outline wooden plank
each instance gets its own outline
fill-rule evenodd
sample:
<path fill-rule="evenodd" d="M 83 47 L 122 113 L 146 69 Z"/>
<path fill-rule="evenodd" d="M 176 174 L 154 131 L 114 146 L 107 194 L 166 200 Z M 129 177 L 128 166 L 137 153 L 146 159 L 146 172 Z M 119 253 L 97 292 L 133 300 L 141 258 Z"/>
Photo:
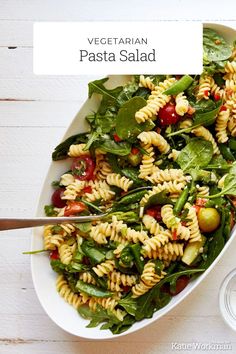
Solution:
<path fill-rule="evenodd" d="M 22 21 L 0 20 L 0 34 L 1 32 L 0 41 L 0 47 L 32 47 L 33 45 L 33 21 Z"/>
<path fill-rule="evenodd" d="M 0 100 L 44 100 L 48 101 L 52 100 L 57 101 L 78 101 L 82 97 L 83 99 L 87 97 L 87 89 L 88 77 L 84 78 L 83 76 L 77 77 L 64 77 L 60 76 L 56 77 L 50 77 L 34 76 L 36 77 L 28 78 L 21 77 L 13 78 L 0 78 Z M 94 77 L 90 77 L 90 82 L 96 78 Z"/>
<path fill-rule="evenodd" d="M 75 116 L 78 111 L 83 103 L 82 98 L 77 101 L 60 102 L 47 102 L 37 101 L 27 102 L 21 101 L 0 101 L 0 117 L 1 115 L 0 126 L 3 127 L 61 127 L 66 128 L 70 123 Z M 85 95 L 82 96 L 86 96 L 86 92 Z"/>
<path fill-rule="evenodd" d="M 190 7 L 188 0 L 175 1 L 171 0 L 171 6 L 159 6 L 157 12 L 155 0 L 148 0 L 148 7 L 145 3 L 145 8 L 142 0 L 130 0 L 127 4 L 127 0 L 121 0 L 118 2 L 113 2 L 106 0 L 101 0 L 97 1 L 91 0 L 84 1 L 70 0 L 70 6 L 65 2 L 59 2 L 56 0 L 48 0 L 46 3 L 39 0 L 26 1 L 28 0 L 1 0 L 0 9 L 1 19 L 19 20 L 56 21 L 70 21 L 93 20 L 101 21 L 102 20 L 108 20 L 112 21 L 119 20 L 127 20 L 132 21 L 133 19 L 138 20 L 178 20 L 182 19 L 189 20 L 232 20 L 234 12 L 229 11 L 229 6 L 222 6 L 221 0 L 207 0 L 209 1 L 200 0 L 196 3 L 192 2 Z M 156 9 L 156 11 L 144 11 L 147 9 Z M 230 8 L 232 9 L 233 3 L 231 2 Z"/>

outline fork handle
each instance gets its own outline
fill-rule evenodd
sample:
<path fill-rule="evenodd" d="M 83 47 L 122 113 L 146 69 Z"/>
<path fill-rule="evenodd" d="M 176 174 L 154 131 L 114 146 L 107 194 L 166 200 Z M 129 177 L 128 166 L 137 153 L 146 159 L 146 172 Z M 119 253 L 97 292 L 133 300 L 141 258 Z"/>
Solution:
<path fill-rule="evenodd" d="M 56 224 L 73 222 L 80 223 L 91 221 L 96 221 L 101 219 L 104 215 L 105 214 L 100 214 L 102 215 L 96 215 L 73 217 L 46 217 L 24 218 L 0 218 L 0 231 L 14 229 L 27 228 L 46 225 L 51 224 Z"/>

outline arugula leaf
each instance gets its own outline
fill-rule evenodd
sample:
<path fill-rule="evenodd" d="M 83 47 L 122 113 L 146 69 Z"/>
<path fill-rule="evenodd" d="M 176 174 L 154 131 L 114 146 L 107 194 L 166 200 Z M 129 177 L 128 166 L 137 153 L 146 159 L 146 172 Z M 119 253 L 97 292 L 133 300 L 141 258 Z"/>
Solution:
<path fill-rule="evenodd" d="M 123 86 L 123 89 L 117 98 L 117 100 L 119 104 L 119 106 L 121 106 L 127 101 L 135 94 L 139 87 L 139 82 L 137 82 L 134 80 L 131 81 L 127 83 L 127 84 Z"/>
<path fill-rule="evenodd" d="M 107 89 L 104 85 L 108 80 L 110 78 L 104 78 L 102 79 L 93 81 L 88 84 L 89 92 L 89 99 L 95 93 L 102 95 L 102 99 L 98 112 L 102 114 L 106 112 L 106 110 L 110 107 L 117 107 L 118 105 L 118 97 L 124 88 L 121 86 L 119 86 L 113 89 Z"/>
<path fill-rule="evenodd" d="M 232 52 L 230 46 L 225 40 L 222 36 L 212 29 L 210 28 L 204 28 L 203 33 L 203 41 L 204 59 L 205 61 L 210 62 L 220 61 L 228 59 L 231 55 Z"/>
<path fill-rule="evenodd" d="M 211 142 L 201 139 L 197 138 L 193 138 L 181 151 L 177 159 L 177 162 L 179 165 L 185 172 L 191 170 L 192 168 L 196 168 L 199 169 L 204 167 L 208 165 L 208 164 L 211 160 L 213 155 L 213 147 L 211 143 Z"/>
<path fill-rule="evenodd" d="M 114 324 L 110 329 L 113 334 L 119 334 L 125 332 L 127 330 L 136 322 L 134 317 L 129 315 L 126 315 L 122 322 L 118 323 L 119 324 Z M 100 329 L 103 329 L 103 325 L 102 328 Z"/>
<path fill-rule="evenodd" d="M 118 304 L 126 310 L 126 312 L 133 316 L 135 316 L 135 315 L 137 308 L 137 299 L 132 298 L 132 294 L 130 293 L 125 297 L 120 300 L 119 300 Z"/>
<path fill-rule="evenodd" d="M 139 133 L 143 131 L 145 127 L 145 125 L 141 124 L 141 125 L 136 121 L 135 117 L 135 113 L 140 109 L 146 105 L 146 100 L 141 97 L 133 97 L 122 106 L 118 112 L 117 118 L 116 121 L 116 132 L 119 137 L 124 140 L 125 140 L 131 137 L 136 137 Z"/>
<path fill-rule="evenodd" d="M 183 275 L 193 275 L 193 274 L 202 272 L 206 269 L 187 269 L 189 270 L 182 271 L 168 275 L 163 279 L 148 292 L 137 299 L 137 310 L 135 316 L 136 320 L 138 321 L 143 319 L 144 318 L 151 318 L 156 308 L 160 309 L 162 305 L 165 306 L 166 302 L 170 300 L 170 298 L 167 299 L 164 295 L 160 300 L 161 288 L 165 283 L 176 282 L 179 277 Z"/>
<path fill-rule="evenodd" d="M 213 195 L 206 196 L 206 198 L 212 199 L 210 198 L 216 198 L 225 195 L 232 195 L 236 196 L 236 175 L 232 173 L 229 173 L 226 177 L 224 181 L 224 185 L 221 191 L 220 192 Z"/>
<path fill-rule="evenodd" d="M 115 127 L 116 121 L 115 115 L 109 110 L 108 109 L 104 115 L 102 115 L 98 113 L 95 114 L 95 119 L 94 123 L 95 125 L 95 129 L 100 128 L 101 133 L 106 134 L 104 133 L 108 133 Z"/>
<path fill-rule="evenodd" d="M 101 323 L 103 322 L 107 322 L 111 325 L 117 324 L 120 323 L 120 322 L 116 316 L 110 311 L 105 309 L 99 305 L 97 305 L 96 310 L 96 312 L 92 311 L 87 305 L 83 305 L 78 308 L 79 315 L 80 314 L 84 319 L 88 319 L 91 320 L 89 324 L 85 327 L 90 328 L 92 328 L 97 326 Z"/>

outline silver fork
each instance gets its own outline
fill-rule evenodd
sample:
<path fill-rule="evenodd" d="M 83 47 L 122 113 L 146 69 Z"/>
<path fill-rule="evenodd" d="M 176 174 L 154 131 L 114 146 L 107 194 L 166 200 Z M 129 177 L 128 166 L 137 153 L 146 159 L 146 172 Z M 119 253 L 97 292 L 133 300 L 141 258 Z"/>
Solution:
<path fill-rule="evenodd" d="M 75 223 L 81 223 L 91 221 L 96 221 L 100 220 L 105 217 L 108 213 L 102 213 L 104 214 L 94 215 L 85 216 L 69 217 L 45 217 L 23 218 L 0 218 L 0 231 L 14 229 L 27 228 L 41 226 L 51 224 L 55 224 L 70 223 L 68 222 Z"/>

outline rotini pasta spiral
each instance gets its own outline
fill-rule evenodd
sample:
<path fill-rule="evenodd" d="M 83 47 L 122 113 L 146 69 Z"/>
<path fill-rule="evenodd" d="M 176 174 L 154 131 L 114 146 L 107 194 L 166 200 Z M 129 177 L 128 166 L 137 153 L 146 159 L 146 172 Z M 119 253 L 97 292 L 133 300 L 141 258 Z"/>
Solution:
<path fill-rule="evenodd" d="M 85 181 L 81 181 L 77 179 L 75 179 L 74 182 L 68 185 L 67 186 L 63 194 L 62 199 L 67 200 L 75 200 L 76 198 L 83 189 L 84 189 L 85 185 Z"/>
<path fill-rule="evenodd" d="M 210 94 L 211 92 L 211 88 L 213 84 L 213 78 L 207 75 L 200 77 L 199 85 L 199 89 L 197 95 L 197 99 L 200 100 L 204 98 L 205 99 L 209 99 Z"/>
<path fill-rule="evenodd" d="M 169 149 L 170 151 L 170 146 L 167 142 L 165 138 L 164 138 L 159 134 L 153 131 L 148 131 L 150 132 L 143 132 L 138 135 L 138 139 L 139 139 L 145 144 L 149 144 L 153 145 L 157 147 L 161 153 L 168 153 Z"/>
<path fill-rule="evenodd" d="M 219 143 L 224 143 L 228 140 L 227 131 L 227 127 L 230 114 L 230 112 L 228 108 L 227 110 L 219 112 L 216 121 L 215 129 L 217 133 L 216 134 L 217 139 Z"/>
<path fill-rule="evenodd" d="M 87 283 L 91 284 L 96 285 L 96 281 L 93 277 L 90 272 L 82 272 L 81 274 L 80 272 L 79 279 L 81 280 L 86 283 Z"/>
<path fill-rule="evenodd" d="M 152 81 L 150 77 L 144 77 L 144 75 L 140 75 L 139 84 L 140 87 L 144 87 L 150 89 L 152 92 L 155 88 L 155 84 Z"/>
<path fill-rule="evenodd" d="M 70 246 L 66 243 L 64 243 L 59 246 L 58 250 L 61 262 L 66 265 L 68 265 L 71 261 L 73 257 L 73 254 L 75 250 L 75 246 L 74 245 Z"/>
<path fill-rule="evenodd" d="M 90 155 L 90 154 L 89 150 L 85 150 L 86 144 L 82 144 L 82 143 L 80 144 L 74 144 L 70 146 L 68 154 L 71 157 L 78 157 L 84 155 Z"/>
<path fill-rule="evenodd" d="M 69 286 L 69 285 L 63 275 L 59 275 L 57 279 L 56 286 L 56 288 L 61 297 L 63 297 L 65 301 L 69 303 L 71 305 L 76 309 L 80 308 L 79 307 L 87 302 L 88 298 L 86 295 L 80 295 L 76 293 L 73 292 Z"/>
<path fill-rule="evenodd" d="M 171 152 L 168 156 L 169 159 L 173 159 L 173 161 L 176 161 L 180 153 L 181 152 L 175 149 L 171 149 L 173 150 Z"/>
<path fill-rule="evenodd" d="M 147 178 L 148 180 L 154 184 L 158 184 L 158 183 L 174 181 L 180 182 L 189 181 L 190 176 L 185 176 L 182 170 L 180 169 L 166 169 L 164 170 L 159 170 L 155 172 L 155 173 L 148 177 Z"/>
<path fill-rule="evenodd" d="M 157 114 L 161 108 L 162 108 L 171 100 L 171 96 L 168 96 L 164 94 L 160 93 L 160 94 L 155 97 L 157 98 L 152 99 L 147 101 L 147 105 L 142 108 L 135 114 L 135 118 L 138 123 L 142 123 L 145 122 L 145 121 L 153 118 L 153 116 L 157 115 Z"/>
<path fill-rule="evenodd" d="M 120 174 L 112 173 L 106 176 L 108 177 L 106 178 L 107 182 L 109 185 L 113 185 L 118 187 L 124 190 L 124 191 L 128 191 L 128 189 L 132 186 L 133 182 L 124 176 L 120 177 L 122 176 Z"/>
<path fill-rule="evenodd" d="M 94 201 L 102 199 L 102 200 L 107 201 L 111 200 L 115 194 L 112 190 L 111 192 L 109 185 L 105 182 L 107 181 L 94 180 L 96 181 L 89 181 L 87 184 L 87 186 L 91 186 L 92 188 L 92 193 L 85 193 L 84 198 L 86 200 L 90 202 L 94 202 Z"/>
<path fill-rule="evenodd" d="M 225 66 L 225 72 L 228 73 L 236 73 L 236 61 L 227 61 L 226 65 Z"/>
<path fill-rule="evenodd" d="M 177 194 L 179 194 L 182 190 L 185 187 L 186 183 L 182 182 L 179 183 L 175 181 L 171 181 L 169 182 L 165 182 L 158 184 L 155 186 L 148 192 L 144 196 L 141 200 L 140 203 L 141 206 L 144 206 L 147 202 L 149 198 L 153 195 L 165 190 L 170 193 Z"/>
<path fill-rule="evenodd" d="M 176 104 L 175 109 L 176 113 L 181 116 L 188 112 L 189 104 L 189 103 L 186 97 L 183 92 L 182 92 L 178 94 L 175 99 Z"/>
<path fill-rule="evenodd" d="M 161 209 L 161 216 L 163 221 L 166 225 L 172 232 L 173 233 L 175 232 L 177 237 L 182 240 L 182 239 L 187 240 L 190 238 L 190 230 L 186 227 L 182 225 L 180 219 L 175 216 L 173 212 L 173 206 L 169 204 L 165 204 Z"/>
<path fill-rule="evenodd" d="M 95 311 L 97 307 L 97 305 L 99 305 L 105 308 L 105 309 L 114 310 L 114 309 L 118 303 L 116 299 L 112 298 L 99 298 L 91 297 L 93 298 L 89 298 L 88 305 L 93 311 Z"/>
<path fill-rule="evenodd" d="M 110 273 L 114 270 L 115 264 L 114 260 L 108 260 L 104 262 L 97 265 L 92 268 L 95 273 L 96 273 L 98 277 L 102 277 Z"/>
<path fill-rule="evenodd" d="M 145 150 L 147 154 L 144 154 L 142 157 L 142 163 L 139 168 L 140 173 L 139 174 L 139 178 L 143 179 L 147 179 L 148 176 L 152 174 L 154 166 L 154 164 L 153 164 L 155 160 L 153 156 L 154 156 L 154 149 L 151 144 L 143 144 L 142 147 Z"/>
<path fill-rule="evenodd" d="M 132 298 L 136 298 L 144 294 L 155 285 L 164 277 L 166 273 L 162 271 L 161 270 L 161 275 L 156 274 L 155 269 L 155 264 L 152 262 L 147 262 L 144 267 L 143 272 L 141 275 L 141 281 L 132 287 Z"/>
<path fill-rule="evenodd" d="M 189 221 L 187 221 L 187 227 L 189 228 L 190 232 L 190 237 L 189 242 L 201 241 L 201 235 L 199 227 L 198 222 L 196 211 L 196 210 L 191 204 L 187 203 L 186 202 L 185 208 L 189 209 L 188 215 L 187 218 L 191 220 Z"/>
<path fill-rule="evenodd" d="M 198 127 L 193 129 L 191 132 L 198 137 L 200 137 L 206 140 L 211 142 L 213 146 L 213 150 L 214 154 L 220 154 L 220 151 L 214 138 L 210 132 L 209 131 L 209 130 L 202 126 L 200 126 Z"/>

